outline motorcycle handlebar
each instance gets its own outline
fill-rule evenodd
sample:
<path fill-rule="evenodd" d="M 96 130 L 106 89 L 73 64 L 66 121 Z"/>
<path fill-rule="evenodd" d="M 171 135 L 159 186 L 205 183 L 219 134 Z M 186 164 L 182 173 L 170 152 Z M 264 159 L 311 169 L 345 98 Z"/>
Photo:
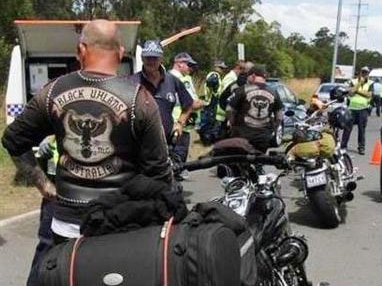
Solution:
<path fill-rule="evenodd" d="M 245 163 L 267 165 L 271 165 L 275 166 L 280 169 L 288 168 L 289 165 L 285 157 L 281 155 L 227 155 L 223 156 L 207 157 L 196 160 L 184 163 L 178 163 L 174 164 L 173 169 L 176 172 L 184 170 L 192 171 L 196 170 L 205 169 L 215 166 L 219 164 L 242 163 Z"/>

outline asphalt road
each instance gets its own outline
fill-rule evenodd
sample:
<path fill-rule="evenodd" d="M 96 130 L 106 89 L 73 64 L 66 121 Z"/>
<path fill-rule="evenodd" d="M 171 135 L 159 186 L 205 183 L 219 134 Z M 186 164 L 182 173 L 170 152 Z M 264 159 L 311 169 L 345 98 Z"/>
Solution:
<path fill-rule="evenodd" d="M 357 133 L 356 127 L 353 132 L 349 149 L 355 165 L 359 167 L 360 172 L 366 176 L 365 180 L 359 182 L 353 202 L 347 203 L 347 212 L 346 223 L 342 224 L 336 229 L 330 230 L 321 228 L 314 214 L 309 207 L 305 205 L 301 195 L 296 188 L 290 185 L 291 178 L 283 178 L 283 195 L 287 203 L 293 230 L 304 234 L 308 241 L 310 252 L 306 263 L 307 273 L 314 286 L 322 281 L 329 282 L 331 286 L 382 286 L 382 200 L 379 187 L 379 166 L 369 164 L 373 148 L 379 137 L 381 121 L 373 115 L 370 119 L 367 130 L 367 147 L 365 156 L 360 156 L 355 151 L 357 146 L 355 140 Z M 36 243 L 37 215 L 33 215 L 6 225 L 0 224 L 0 285 L 24 285 L 27 275 Z M 205 201 L 216 195 L 222 194 L 218 181 L 209 170 L 193 172 L 189 182 L 185 182 L 185 192 L 188 200 L 192 203 Z"/>

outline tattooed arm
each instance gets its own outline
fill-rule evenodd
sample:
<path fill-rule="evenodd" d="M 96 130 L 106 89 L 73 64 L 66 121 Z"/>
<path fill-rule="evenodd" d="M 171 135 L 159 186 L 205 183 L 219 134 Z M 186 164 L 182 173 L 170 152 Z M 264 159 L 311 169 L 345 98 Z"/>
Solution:
<path fill-rule="evenodd" d="M 46 109 L 46 96 L 48 87 L 45 87 L 40 94 L 35 96 L 29 101 L 24 110 L 5 130 L 2 139 L 2 143 L 5 149 L 7 150 L 16 166 L 20 171 L 33 180 L 34 183 L 43 196 L 50 198 L 55 197 L 55 187 L 48 179 L 41 168 L 39 167 L 35 158 L 31 150 L 33 146 L 37 146 L 47 135 L 53 134 L 53 130 L 50 124 Z"/>
<path fill-rule="evenodd" d="M 29 178 L 30 178 L 36 187 L 45 198 L 49 199 L 53 199 L 56 195 L 56 191 L 55 187 L 47 177 L 44 172 L 37 163 L 36 159 L 33 154 L 31 150 L 19 156 L 11 156 L 11 160 L 12 159 L 17 169 L 19 170 Z"/>

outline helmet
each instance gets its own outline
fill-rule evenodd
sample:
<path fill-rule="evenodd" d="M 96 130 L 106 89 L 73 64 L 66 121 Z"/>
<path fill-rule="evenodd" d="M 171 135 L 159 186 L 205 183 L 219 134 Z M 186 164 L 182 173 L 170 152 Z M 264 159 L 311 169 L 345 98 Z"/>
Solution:
<path fill-rule="evenodd" d="M 219 78 L 218 74 L 214 73 L 212 73 L 206 80 L 206 86 L 212 90 L 213 92 L 217 92 L 217 91 L 219 87 Z"/>
<path fill-rule="evenodd" d="M 339 102 L 343 102 L 345 98 L 349 93 L 349 90 L 346 88 L 342 86 L 336 86 L 330 90 L 330 99 L 332 100 L 336 100 Z"/>
<path fill-rule="evenodd" d="M 336 128 L 343 129 L 347 126 L 352 125 L 352 119 L 351 112 L 345 107 L 342 106 L 335 109 L 331 112 L 329 114 L 329 123 L 332 127 Z"/>

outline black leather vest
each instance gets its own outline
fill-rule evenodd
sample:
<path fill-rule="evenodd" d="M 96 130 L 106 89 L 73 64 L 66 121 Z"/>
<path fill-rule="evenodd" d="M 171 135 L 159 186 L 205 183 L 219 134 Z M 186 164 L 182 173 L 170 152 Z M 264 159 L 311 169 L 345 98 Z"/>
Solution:
<path fill-rule="evenodd" d="M 59 200 L 70 204 L 84 204 L 106 193 L 120 190 L 124 182 L 136 174 L 135 163 L 136 158 L 133 122 L 134 116 L 135 101 L 139 85 L 124 78 L 114 77 L 87 77 L 79 72 L 74 72 L 58 79 L 53 83 L 48 95 L 47 108 L 55 130 L 58 148 L 60 156 L 57 168 L 56 180 L 57 194 Z"/>

